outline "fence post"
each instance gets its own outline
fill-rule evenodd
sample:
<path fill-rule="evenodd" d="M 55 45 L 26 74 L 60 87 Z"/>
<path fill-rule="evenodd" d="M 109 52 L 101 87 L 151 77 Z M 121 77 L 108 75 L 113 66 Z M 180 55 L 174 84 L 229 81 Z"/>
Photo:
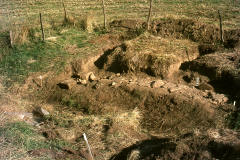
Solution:
<path fill-rule="evenodd" d="M 67 20 L 66 10 L 65 7 L 64 2 L 62 2 L 64 9 L 64 22 L 68 21 Z"/>
<path fill-rule="evenodd" d="M 223 32 L 222 26 L 222 22 L 221 17 L 220 10 L 218 10 L 219 17 L 220 25 L 220 30 L 221 38 L 221 42 L 224 43 Z"/>
<path fill-rule="evenodd" d="M 152 6 L 153 0 L 150 0 L 150 5 L 148 19 L 147 21 L 148 25 L 148 31 L 150 28 L 149 27 L 151 15 L 152 10 Z"/>
<path fill-rule="evenodd" d="M 103 9 L 104 19 L 104 29 L 106 29 L 106 18 L 105 9 L 104 0 L 102 0 Z"/>
<path fill-rule="evenodd" d="M 13 39 L 12 31 L 9 31 L 10 37 L 10 42 L 12 48 L 13 46 L 13 42 L 14 44 Z"/>
<path fill-rule="evenodd" d="M 42 33 L 43 41 L 45 41 L 45 35 L 43 26 L 42 21 L 42 16 L 40 12 L 40 20 Z"/>

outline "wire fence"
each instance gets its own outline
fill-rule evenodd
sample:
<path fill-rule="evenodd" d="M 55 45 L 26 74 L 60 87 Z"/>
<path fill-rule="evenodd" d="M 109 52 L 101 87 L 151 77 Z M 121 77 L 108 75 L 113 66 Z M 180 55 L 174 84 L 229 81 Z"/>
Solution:
<path fill-rule="evenodd" d="M 20 1 L 15 0 L 5 1 L 5 0 L 1 3 L 0 10 L 0 15 L 1 20 L 0 27 L 3 30 L 7 30 L 11 27 L 22 23 L 26 21 L 28 22 L 29 28 L 39 24 L 39 13 L 42 13 L 43 19 L 45 23 L 53 21 L 59 22 L 63 20 L 64 16 L 63 1 L 66 8 L 67 16 L 72 16 L 76 21 L 82 18 L 91 12 L 95 17 L 95 23 L 100 24 L 98 23 L 103 23 L 103 17 L 102 0 L 92 1 L 88 1 L 84 2 L 83 0 L 68 0 L 64 1 L 58 0 L 51 0 L 47 1 L 37 0 L 30 1 L 18 0 Z M 147 19 L 148 11 L 149 7 L 149 3 L 147 0 L 136 2 L 132 0 L 117 1 L 109 0 L 105 1 L 106 13 L 108 22 L 114 19 L 127 18 L 134 18 Z"/>

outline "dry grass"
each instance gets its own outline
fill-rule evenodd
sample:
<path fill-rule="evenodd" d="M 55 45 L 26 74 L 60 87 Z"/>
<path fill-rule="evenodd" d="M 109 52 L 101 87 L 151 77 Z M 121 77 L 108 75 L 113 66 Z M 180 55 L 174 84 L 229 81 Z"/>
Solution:
<path fill-rule="evenodd" d="M 70 25 L 75 26 L 76 23 L 73 17 L 69 16 L 64 19 L 64 24 L 66 24 Z"/>
<path fill-rule="evenodd" d="M 139 129 L 140 122 L 139 122 L 141 118 L 141 114 L 139 110 L 137 109 L 139 108 L 135 108 L 132 112 L 127 112 L 121 113 L 113 117 L 113 122 L 119 124 L 121 124 L 121 126 L 130 127 L 134 128 L 135 130 Z"/>
<path fill-rule="evenodd" d="M 56 124 L 57 123 L 63 127 L 58 127 L 57 132 L 59 138 L 73 143 L 74 146 L 87 149 L 83 138 L 80 138 L 84 132 L 86 134 L 92 151 L 95 159 L 109 159 L 112 155 L 117 153 L 119 150 L 116 148 L 123 148 L 128 147 L 134 144 L 138 139 L 132 136 L 128 129 L 134 129 L 137 133 L 137 130 L 141 130 L 140 125 L 141 114 L 137 108 L 132 111 L 122 111 L 115 113 L 108 114 L 100 116 L 88 115 L 90 116 L 78 116 L 65 112 L 53 113 L 53 118 Z M 61 125 L 62 124 L 67 121 L 71 121 L 74 123 L 71 125 Z M 132 160 L 138 156 L 134 153 L 130 156 Z M 108 130 L 104 129 L 104 126 L 109 126 L 110 128 Z M 74 142 L 75 139 L 78 139 L 78 143 Z M 109 148 L 109 145 L 114 146 L 114 147 Z"/>
<path fill-rule="evenodd" d="M 18 45 L 20 46 L 21 44 L 28 43 L 29 41 L 28 34 L 29 36 L 29 30 L 30 28 L 25 24 L 24 24 L 19 27 L 14 28 L 12 32 L 13 32 L 13 43 Z"/>
<path fill-rule="evenodd" d="M 188 60 L 188 58 L 193 59 L 197 54 L 198 56 L 198 50 L 195 54 L 191 49 L 197 48 L 197 44 L 188 40 L 182 40 L 159 37 L 157 37 L 150 35 L 145 35 L 147 34 L 144 35 L 132 40 L 126 42 L 127 50 L 129 53 L 131 52 L 135 53 L 136 58 L 139 57 L 143 57 L 147 59 L 149 55 L 153 55 L 158 61 L 166 62 L 164 61 L 174 62 L 178 61 L 180 59 Z M 185 51 L 191 51 L 191 54 L 189 58 Z"/>
<path fill-rule="evenodd" d="M 93 30 L 93 26 L 94 16 L 92 12 L 90 12 L 86 14 L 82 21 L 82 25 L 83 29 L 89 33 L 91 33 Z"/>
<path fill-rule="evenodd" d="M 220 9 L 222 13 L 224 29 L 229 28 L 235 28 L 239 26 L 240 22 L 239 11 L 240 5 L 239 1 L 221 1 L 217 2 L 212 0 L 210 1 L 197 1 L 193 0 L 189 1 L 176 0 L 174 1 L 154 1 L 153 8 L 152 19 L 163 19 L 176 18 L 174 19 L 185 18 L 198 19 L 204 22 L 212 24 L 219 24 L 217 10 Z M 29 20 L 29 27 L 39 25 L 39 12 L 44 13 L 43 17 L 45 21 L 50 21 L 50 17 L 54 17 L 55 21 L 62 21 L 63 10 L 62 1 L 56 0 L 50 0 L 43 3 L 40 1 L 32 1 L 32 3 L 26 3 L 29 1 L 4 1 L 0 7 L 0 28 L 3 28 L 5 30 L 12 24 L 22 20 L 24 18 Z M 132 18 L 130 19 L 140 18 L 146 20 L 147 18 L 149 6 L 149 1 L 144 1 L 142 0 L 134 2 L 131 0 L 120 1 L 120 0 L 112 1 L 105 1 L 107 18 L 108 23 L 115 19 Z M 83 14 L 93 11 L 98 15 L 95 20 L 97 24 L 102 24 L 103 22 L 102 6 L 100 1 L 88 2 L 81 0 L 74 1 L 69 1 L 65 2 L 68 12 L 68 14 L 76 18 L 74 19 L 79 19 L 79 11 Z"/>
<path fill-rule="evenodd" d="M 140 158 L 139 154 L 140 156 L 140 151 L 138 150 L 133 150 L 129 156 L 128 155 L 128 160 L 138 160 Z"/>

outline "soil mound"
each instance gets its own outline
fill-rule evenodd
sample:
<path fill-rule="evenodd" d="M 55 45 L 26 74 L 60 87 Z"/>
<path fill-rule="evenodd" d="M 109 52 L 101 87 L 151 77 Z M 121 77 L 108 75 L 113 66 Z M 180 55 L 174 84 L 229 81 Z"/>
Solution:
<path fill-rule="evenodd" d="M 186 62 L 182 64 L 181 69 L 189 69 L 195 72 L 197 72 L 208 77 L 213 85 L 216 83 L 220 85 L 221 83 L 221 88 L 224 88 L 229 90 L 232 89 L 235 91 L 239 89 L 240 84 L 239 83 L 239 79 L 238 79 L 240 71 L 240 54 L 236 51 L 232 51 L 228 52 L 217 52 L 213 54 L 210 54 L 202 56 L 190 62 Z"/>
<path fill-rule="evenodd" d="M 213 53 L 213 52 L 222 48 L 219 44 L 221 43 L 221 39 L 220 30 L 219 26 L 207 24 L 197 20 L 189 19 L 171 19 L 173 20 L 161 21 L 155 21 L 150 24 L 151 29 L 152 33 L 165 37 L 170 37 L 180 39 L 187 39 L 191 40 L 200 44 L 207 45 L 205 46 L 200 46 L 200 50 L 205 51 L 208 53 Z M 224 30 L 224 47 L 227 48 L 236 48 L 240 46 L 240 29 L 233 29 L 231 30 Z M 111 23 L 110 24 L 111 27 L 124 28 L 135 30 L 141 28 L 145 28 L 145 26 L 147 22 L 142 20 L 124 19 L 122 20 L 116 20 Z M 208 46 L 211 45 L 213 46 Z"/>
<path fill-rule="evenodd" d="M 226 40 L 224 44 L 226 46 L 224 47 L 231 48 L 236 48 L 240 49 L 240 29 L 232 29 L 234 30 L 229 30 L 224 33 L 225 34 L 224 36 Z"/>
<path fill-rule="evenodd" d="M 198 47 L 195 43 L 187 40 L 165 39 L 166 38 L 145 35 L 135 39 L 125 42 L 120 46 L 116 48 L 107 56 L 106 55 L 105 61 L 103 67 L 105 70 L 117 73 L 118 72 L 122 73 L 123 72 L 144 72 L 150 75 L 154 76 L 158 76 L 165 77 L 170 76 L 174 71 L 178 70 L 182 62 L 189 61 L 193 60 L 199 56 Z"/>
<path fill-rule="evenodd" d="M 146 23 L 146 21 L 138 19 L 124 19 L 122 20 L 115 20 L 112 22 L 110 24 L 111 27 L 122 27 L 130 29 L 136 29 L 140 27 L 145 23 Z"/>
<path fill-rule="evenodd" d="M 185 38 L 190 39 L 193 41 L 205 44 L 211 44 L 215 43 L 220 42 L 220 30 L 218 26 L 210 25 L 204 23 L 196 20 L 188 19 L 174 19 L 176 20 L 160 21 L 153 22 L 152 30 L 159 35 L 166 36 L 171 36 L 177 38 Z"/>

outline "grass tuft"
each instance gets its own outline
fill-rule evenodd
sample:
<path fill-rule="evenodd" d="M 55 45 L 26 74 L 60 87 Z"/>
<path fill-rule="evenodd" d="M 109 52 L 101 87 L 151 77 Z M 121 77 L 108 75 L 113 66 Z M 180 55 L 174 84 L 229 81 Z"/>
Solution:
<path fill-rule="evenodd" d="M 138 150 L 133 150 L 129 156 L 128 155 L 128 160 L 136 160 L 140 159 L 140 158 L 139 154 L 140 156 L 140 151 Z"/>
<path fill-rule="evenodd" d="M 82 25 L 83 29 L 89 33 L 92 33 L 93 31 L 93 26 L 94 16 L 92 12 L 89 12 L 82 21 Z"/>
<path fill-rule="evenodd" d="M 19 46 L 25 43 L 28 43 L 29 41 L 29 37 L 28 37 L 30 29 L 27 25 L 21 25 L 21 26 L 14 29 L 13 29 L 12 33 L 13 31 L 13 40 L 14 44 L 17 44 Z"/>

